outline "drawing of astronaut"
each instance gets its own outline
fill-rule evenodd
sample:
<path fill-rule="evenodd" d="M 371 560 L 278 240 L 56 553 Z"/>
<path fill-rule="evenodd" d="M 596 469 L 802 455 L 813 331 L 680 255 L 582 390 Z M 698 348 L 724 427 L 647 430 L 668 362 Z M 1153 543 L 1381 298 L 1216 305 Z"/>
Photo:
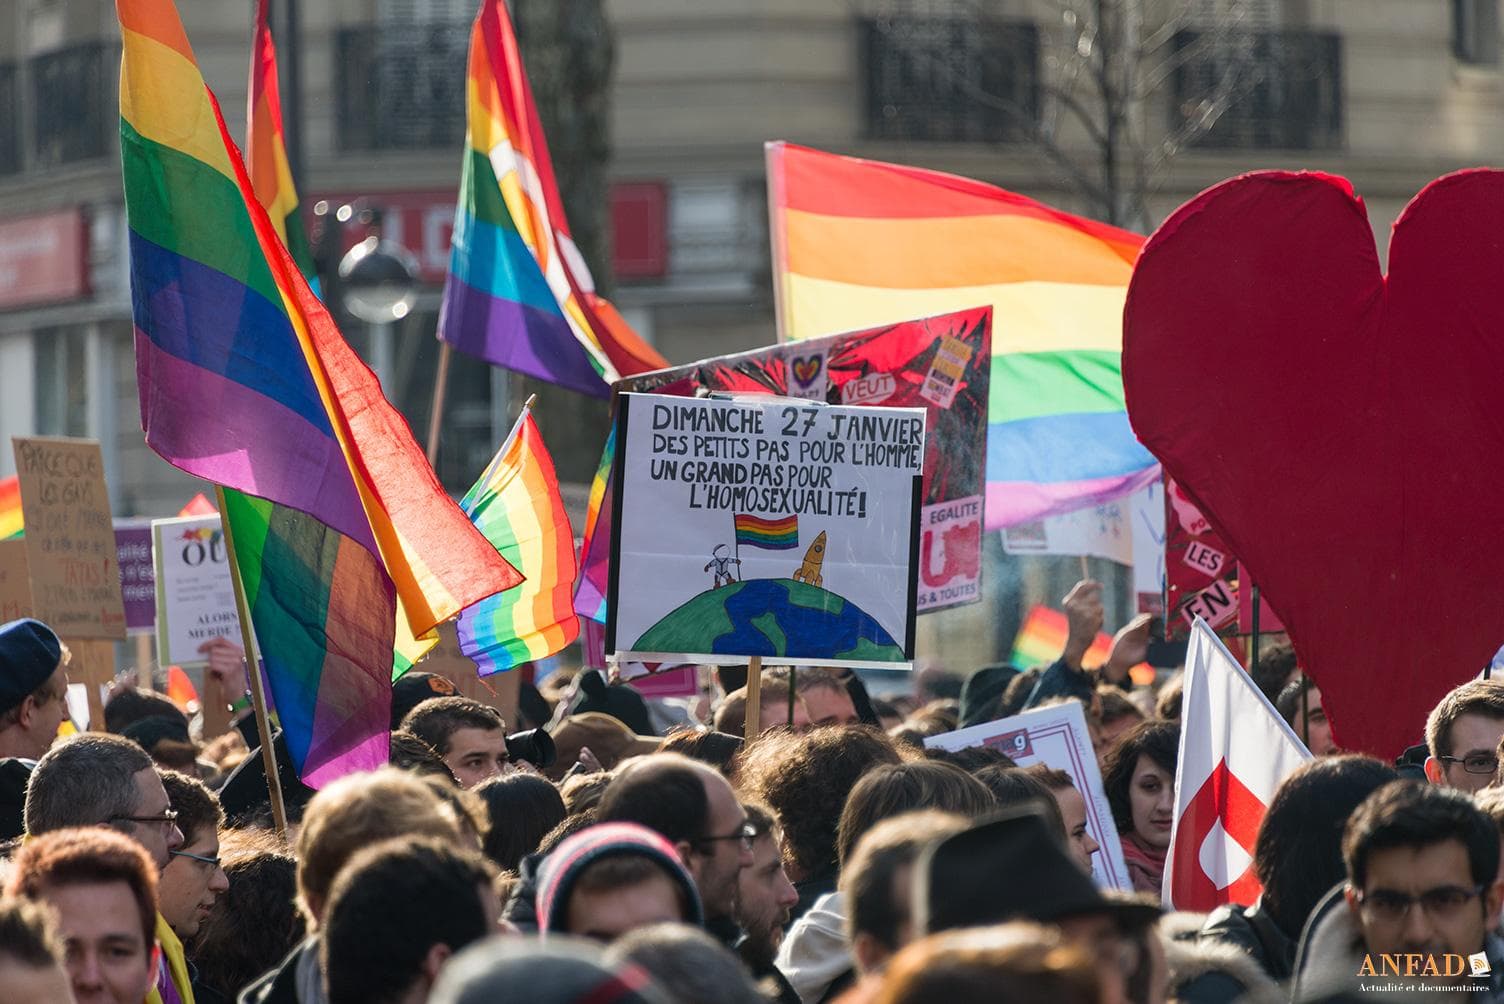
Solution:
<path fill-rule="evenodd" d="M 724 585 L 728 585 L 739 580 L 732 575 L 731 566 L 735 565 L 737 569 L 737 574 L 739 578 L 741 562 L 739 558 L 721 554 L 727 549 L 725 544 L 719 544 L 713 549 L 711 561 L 704 566 L 703 571 L 710 572 L 714 568 L 714 581 L 713 588 L 719 588 Z"/>

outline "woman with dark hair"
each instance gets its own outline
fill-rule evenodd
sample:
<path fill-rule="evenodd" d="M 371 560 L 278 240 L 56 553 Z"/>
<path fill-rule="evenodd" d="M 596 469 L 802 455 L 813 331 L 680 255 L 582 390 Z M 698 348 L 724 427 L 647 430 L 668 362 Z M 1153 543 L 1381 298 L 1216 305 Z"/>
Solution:
<path fill-rule="evenodd" d="M 491 823 L 481 849 L 501 869 L 515 873 L 523 857 L 534 852 L 544 836 L 562 822 L 567 814 L 564 802 L 555 786 L 545 778 L 531 773 L 518 772 L 491 778 L 473 790 L 484 803 Z"/>
<path fill-rule="evenodd" d="M 196 1000 L 235 1000 L 240 991 L 279 964 L 304 937 L 304 923 L 295 906 L 297 862 L 283 842 L 266 830 L 228 830 L 223 833 L 220 852 L 229 887 L 218 897 L 200 926 L 192 945 L 192 957 L 196 971 L 193 986 Z"/>
<path fill-rule="evenodd" d="M 1175 721 L 1151 720 L 1135 726 L 1108 753 L 1103 762 L 1103 783 L 1122 842 L 1123 855 L 1136 891 L 1160 894 L 1174 813 L 1174 785 L 1181 726 Z"/>

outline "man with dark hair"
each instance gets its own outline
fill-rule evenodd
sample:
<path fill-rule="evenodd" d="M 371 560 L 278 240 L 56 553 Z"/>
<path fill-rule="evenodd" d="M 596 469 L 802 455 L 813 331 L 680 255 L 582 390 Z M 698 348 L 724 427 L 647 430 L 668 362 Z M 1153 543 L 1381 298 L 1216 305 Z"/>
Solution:
<path fill-rule="evenodd" d="M 604 791 L 595 813 L 599 822 L 632 822 L 649 828 L 669 841 L 693 879 L 706 915 L 714 924 L 712 932 L 730 945 L 740 938 L 734 918 L 739 873 L 753 862 L 752 843 L 756 833 L 728 781 L 710 765 L 665 752 L 624 763 Z"/>
<path fill-rule="evenodd" d="M 156 869 L 139 844 L 118 833 L 95 827 L 59 830 L 27 841 L 17 853 L 5 893 L 48 904 L 56 913 L 59 931 L 66 945 L 66 965 L 75 1000 L 81 1004 L 140 1004 L 144 1000 L 161 1003 L 153 984 L 157 963 L 153 943 L 156 920 Z M 180 996 L 180 1000 L 192 1004 L 191 991 Z"/>
<path fill-rule="evenodd" d="M 913 866 L 925 846 L 964 829 L 972 822 L 963 815 L 923 809 L 881 821 L 861 837 L 843 868 L 840 887 L 846 903 L 846 936 L 857 971 L 861 976 L 877 972 L 893 954 L 914 939 L 912 907 Z"/>
<path fill-rule="evenodd" d="M 56 738 L 59 726 L 67 716 L 68 653 L 55 634 L 42 622 L 27 618 L 0 625 L 0 842 L 23 834 L 23 809 L 26 785 L 36 761 L 46 753 Z"/>
<path fill-rule="evenodd" d="M 504 720 L 497 710 L 466 697 L 452 696 L 425 700 L 413 708 L 402 721 L 401 728 L 425 742 L 440 755 L 462 787 L 470 788 L 493 776 L 497 776 L 510 770 Z"/>
<path fill-rule="evenodd" d="M 175 771 L 161 770 L 160 775 L 184 839 L 183 846 L 170 852 L 170 861 L 162 870 L 159 886 L 160 913 L 184 943 L 193 938 L 217 899 L 228 887 L 228 879 L 219 860 L 219 828 L 225 820 L 217 798 L 201 781 Z"/>
<path fill-rule="evenodd" d="M 1357 809 L 1348 823 L 1342 845 L 1347 877 L 1345 897 L 1350 916 L 1357 927 L 1362 950 L 1376 964 L 1380 955 L 1418 955 L 1428 957 L 1440 971 L 1434 980 L 1454 983 L 1469 976 L 1468 957 L 1485 952 L 1491 969 L 1490 990 L 1496 995 L 1504 984 L 1504 946 L 1488 929 L 1498 913 L 1504 888 L 1499 882 L 1500 834 L 1493 821 L 1462 793 L 1406 781 L 1394 781 L 1375 791 Z M 1459 966 L 1447 966 L 1445 956 L 1458 957 Z M 1383 976 L 1377 967 L 1370 974 Z"/>
<path fill-rule="evenodd" d="M 891 739 L 869 727 L 822 727 L 800 734 L 769 732 L 747 746 L 741 755 L 735 779 L 744 795 L 767 804 L 777 815 L 783 828 L 786 867 L 801 898 L 791 913 L 796 920 L 820 897 L 834 891 L 838 874 L 837 833 L 844 804 L 854 785 L 868 770 L 883 764 L 898 764 L 901 758 Z"/>
<path fill-rule="evenodd" d="M 636 928 L 656 923 L 703 924 L 704 916 L 693 879 L 680 862 L 678 852 L 662 835 L 634 823 L 616 822 L 591 826 L 562 841 L 544 860 L 538 872 L 537 907 L 539 931 L 569 934 L 608 942 Z"/>
<path fill-rule="evenodd" d="M 1340 835 L 1346 822 L 1370 794 L 1399 777 L 1394 769 L 1373 758 L 1360 755 L 1341 755 L 1309 761 L 1283 780 L 1263 817 L 1256 839 L 1252 866 L 1264 892 L 1253 905 L 1230 904 L 1214 910 L 1196 936 L 1197 944 L 1221 944 L 1237 947 L 1274 980 L 1283 982 L 1292 975 L 1299 936 L 1308 916 L 1325 894 L 1345 876 Z M 1178 988 L 1184 1000 L 1202 1000 L 1232 977 L 1221 973 L 1201 976 Z"/>
<path fill-rule="evenodd" d="M 53 922 L 46 909 L 26 899 L 4 897 L 0 899 L 0 1004 L 31 1004 L 35 1002 L 54 1002 L 64 1004 L 73 1000 L 67 974 L 63 968 L 64 948 L 57 936 Z"/>
<path fill-rule="evenodd" d="M 784 869 L 776 818 L 768 807 L 755 803 L 743 803 L 748 821 L 758 832 L 752 843 L 752 864 L 739 872 L 736 920 L 746 936 L 736 947 L 741 957 L 759 978 L 769 973 L 790 919 L 790 911 L 798 896 Z"/>
<path fill-rule="evenodd" d="M 451 956 L 494 930 L 500 909 L 493 886 L 496 872 L 477 852 L 452 848 L 435 840 L 406 838 L 386 842 L 358 853 L 341 872 L 331 891 L 323 925 L 322 958 L 329 1004 L 419 1004 L 426 1000 L 439 972 Z"/>
<path fill-rule="evenodd" d="M 1427 779 L 1433 784 L 1474 792 L 1489 785 L 1498 769 L 1497 749 L 1504 734 L 1504 682 L 1496 680 L 1475 680 L 1455 688 L 1443 697 L 1427 718 L 1425 736 L 1429 755 L 1424 766 Z"/>

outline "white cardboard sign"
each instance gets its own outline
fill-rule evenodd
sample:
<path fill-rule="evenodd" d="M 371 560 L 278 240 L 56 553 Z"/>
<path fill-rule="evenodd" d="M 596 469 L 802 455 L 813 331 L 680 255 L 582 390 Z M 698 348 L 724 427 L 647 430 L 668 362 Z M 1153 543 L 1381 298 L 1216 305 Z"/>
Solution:
<path fill-rule="evenodd" d="M 1132 891 L 1132 883 L 1123 857 L 1119 837 L 1105 792 L 1083 711 L 1077 701 L 1028 711 L 1014 716 L 927 738 L 925 746 L 954 751 L 979 746 L 998 748 L 1022 768 L 1041 763 L 1068 773 L 1085 800 L 1088 830 L 1101 848 L 1092 858 L 1094 879 L 1100 887 Z"/>
<path fill-rule="evenodd" d="M 624 394 L 618 400 L 613 543 L 606 653 L 639 661 L 737 663 L 755 655 L 784 664 L 905 665 L 913 658 L 919 495 L 924 453 L 925 411 L 918 409 L 830 406 L 762 396 L 731 400 Z"/>

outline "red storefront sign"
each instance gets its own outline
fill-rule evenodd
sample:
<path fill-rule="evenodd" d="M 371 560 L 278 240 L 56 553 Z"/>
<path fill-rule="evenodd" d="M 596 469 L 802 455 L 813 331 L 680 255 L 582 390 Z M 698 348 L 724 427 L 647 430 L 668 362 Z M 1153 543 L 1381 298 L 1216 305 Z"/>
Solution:
<path fill-rule="evenodd" d="M 75 299 L 88 294 L 87 227 L 82 210 L 75 207 L 60 211 L 0 221 L 0 309 L 46 304 Z"/>
<path fill-rule="evenodd" d="M 345 192 L 319 193 L 302 201 L 306 212 L 320 200 L 326 200 L 331 216 L 341 205 L 352 204 L 356 209 L 373 209 L 381 211 L 383 236 L 405 247 L 418 260 L 420 282 L 441 286 L 448 270 L 456 191 L 448 190 L 358 193 Z M 661 278 L 666 274 L 668 261 L 667 215 L 667 188 L 662 182 L 615 183 L 610 190 L 610 208 L 613 224 L 613 270 L 619 279 Z M 341 226 L 340 255 L 370 234 L 370 228 L 353 218 Z"/>

